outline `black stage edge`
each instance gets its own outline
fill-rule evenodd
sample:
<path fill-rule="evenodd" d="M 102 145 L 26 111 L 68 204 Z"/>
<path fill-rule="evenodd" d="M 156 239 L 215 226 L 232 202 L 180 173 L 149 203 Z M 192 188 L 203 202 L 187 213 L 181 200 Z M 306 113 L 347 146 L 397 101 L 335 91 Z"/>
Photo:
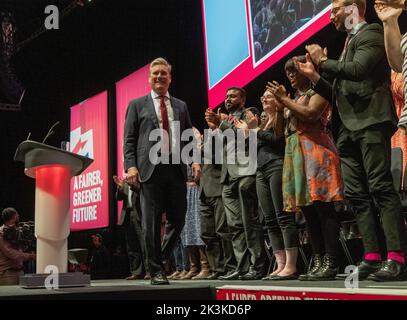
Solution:
<path fill-rule="evenodd" d="M 309 289 L 311 291 L 316 289 L 321 290 L 329 294 L 339 290 L 344 290 L 344 281 L 338 281 L 312 282 L 290 281 L 191 281 L 171 281 L 171 285 L 157 286 L 152 286 L 149 281 L 139 280 L 134 281 L 122 280 L 99 280 L 91 282 L 91 287 L 65 288 L 61 288 L 56 290 L 38 289 L 25 289 L 19 286 L 0 286 L 0 300 L 116 300 L 216 300 L 217 295 L 221 291 L 228 288 L 232 290 L 250 292 L 251 290 L 268 292 L 289 290 L 300 291 Z M 384 292 L 390 292 L 396 296 L 407 297 L 407 282 L 397 282 L 379 283 L 371 281 L 360 281 L 359 286 L 361 293 L 367 293 L 378 297 L 382 296 Z"/>

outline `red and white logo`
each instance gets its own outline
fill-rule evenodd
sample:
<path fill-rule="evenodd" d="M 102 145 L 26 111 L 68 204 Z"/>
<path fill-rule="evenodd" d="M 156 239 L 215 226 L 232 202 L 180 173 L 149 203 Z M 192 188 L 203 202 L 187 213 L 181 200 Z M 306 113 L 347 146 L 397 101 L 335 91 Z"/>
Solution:
<path fill-rule="evenodd" d="M 93 129 L 91 129 L 86 132 L 82 134 L 81 133 L 81 127 L 79 127 L 71 131 L 70 136 L 70 151 L 74 153 L 94 159 L 94 152 L 93 133 Z"/>

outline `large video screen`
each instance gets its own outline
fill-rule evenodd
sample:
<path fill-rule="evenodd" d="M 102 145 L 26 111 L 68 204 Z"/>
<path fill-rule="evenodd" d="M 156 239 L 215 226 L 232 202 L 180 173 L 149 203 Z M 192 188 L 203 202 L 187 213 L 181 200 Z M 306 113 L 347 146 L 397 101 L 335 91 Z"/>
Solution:
<path fill-rule="evenodd" d="M 93 159 L 95 160 L 84 172 L 79 175 L 72 178 L 71 183 L 71 195 L 70 199 L 71 231 L 75 231 L 107 227 L 109 224 L 109 197 L 108 188 L 110 182 L 108 168 L 108 115 L 107 111 L 108 99 L 107 90 L 72 107 L 71 108 L 70 151 Z"/>
<path fill-rule="evenodd" d="M 214 108 L 222 102 L 227 88 L 231 86 L 244 86 L 281 59 L 329 23 L 330 9 L 331 0 L 202 0 L 207 75 L 209 107 Z"/>

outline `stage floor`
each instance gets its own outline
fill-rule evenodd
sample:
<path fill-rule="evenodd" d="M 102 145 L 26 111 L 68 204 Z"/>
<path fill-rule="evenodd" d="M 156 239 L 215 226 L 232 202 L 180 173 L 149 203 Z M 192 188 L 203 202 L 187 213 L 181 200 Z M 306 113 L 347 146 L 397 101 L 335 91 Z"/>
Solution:
<path fill-rule="evenodd" d="M 149 281 L 139 280 L 134 281 L 122 280 L 93 280 L 90 287 L 63 288 L 55 290 L 39 289 L 25 289 L 18 286 L 0 286 L 0 300 L 33 299 L 62 300 L 69 299 L 100 299 L 113 300 L 117 299 L 146 300 L 266 300 L 294 300 L 331 299 L 407 299 L 407 281 L 402 282 L 379 283 L 371 281 L 359 281 L 359 288 L 346 289 L 343 281 L 308 282 L 298 281 L 214 281 L 171 281 L 171 285 L 159 286 L 152 286 Z"/>

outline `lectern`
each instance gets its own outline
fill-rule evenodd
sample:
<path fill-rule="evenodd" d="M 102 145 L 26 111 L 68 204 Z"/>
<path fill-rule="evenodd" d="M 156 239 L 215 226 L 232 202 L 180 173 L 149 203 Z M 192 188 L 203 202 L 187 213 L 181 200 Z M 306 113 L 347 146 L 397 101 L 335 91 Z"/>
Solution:
<path fill-rule="evenodd" d="M 19 145 L 14 156 L 14 160 L 25 163 L 25 175 L 36 179 L 35 210 L 35 233 L 37 240 L 36 275 L 26 275 L 20 278 L 20 285 L 27 287 L 44 287 L 44 281 L 51 271 L 55 273 L 55 266 L 59 273 L 59 286 L 70 286 L 85 285 L 89 276 L 80 274 L 66 274 L 68 257 L 67 242 L 70 231 L 70 217 L 69 213 L 70 199 L 70 185 L 71 177 L 79 175 L 94 161 L 89 158 L 56 148 L 36 141 L 26 140 Z M 85 281 L 85 284 L 79 283 Z"/>

